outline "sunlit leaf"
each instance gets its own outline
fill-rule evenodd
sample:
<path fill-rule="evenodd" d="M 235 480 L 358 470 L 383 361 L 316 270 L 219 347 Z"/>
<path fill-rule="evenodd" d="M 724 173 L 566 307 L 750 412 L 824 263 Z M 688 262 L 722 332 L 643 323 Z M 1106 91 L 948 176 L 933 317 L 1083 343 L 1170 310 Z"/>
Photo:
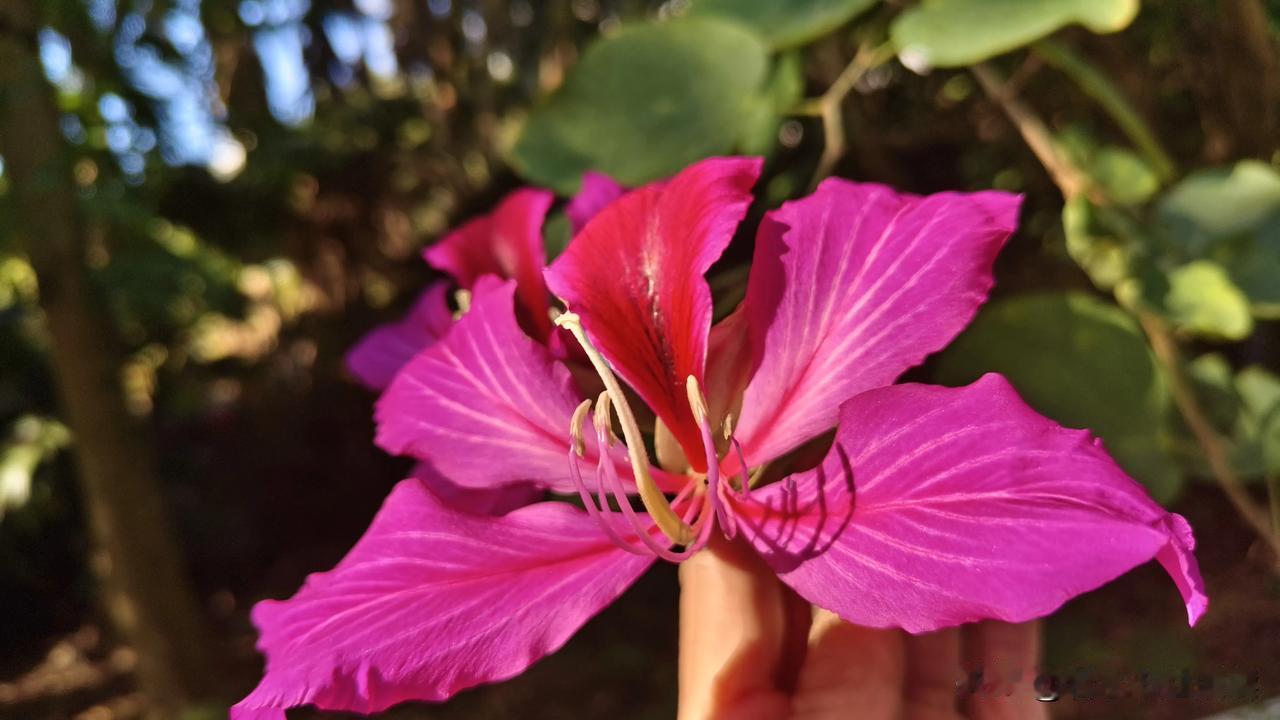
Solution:
<path fill-rule="evenodd" d="M 937 377 L 949 386 L 967 383 L 991 370 L 1007 376 L 1031 406 L 1067 426 L 1089 428 L 1104 440 L 1108 449 L 1127 471 L 1148 486 L 1155 497 L 1165 503 L 1176 497 L 1184 479 L 1174 461 L 1164 427 L 1164 418 L 1170 403 L 1167 385 L 1136 323 L 1123 310 L 1087 295 L 1076 293 L 1044 293 L 1013 298 L 986 306 L 971 327 L 938 358 Z"/>
<path fill-rule="evenodd" d="M 1205 260 L 1198 260 L 1179 267 L 1168 273 L 1168 291 L 1162 299 L 1162 309 L 1177 326 L 1203 336 L 1216 339 L 1239 340 L 1248 336 L 1254 328 L 1247 297 L 1232 281 L 1224 269 L 1218 264 Z"/>
<path fill-rule="evenodd" d="M 791 0 L 785 3 L 774 0 L 695 0 L 688 11 L 690 15 L 716 16 L 736 20 L 748 26 L 761 35 L 773 48 L 788 48 L 802 45 L 834 30 L 876 4 L 879 0 Z"/>
<path fill-rule="evenodd" d="M 1266 164 L 1256 161 L 1243 161 L 1231 168 L 1195 172 L 1165 194 L 1158 206 L 1158 218 L 1168 230 L 1176 251 L 1185 259 L 1210 258 L 1221 264 L 1235 283 L 1249 298 L 1256 317 L 1280 318 L 1280 239 L 1280 173 Z"/>
<path fill-rule="evenodd" d="M 527 177 L 566 193 L 574 191 L 584 170 L 598 170 L 631 187 L 672 174 L 697 159 L 731 151 L 747 125 L 753 103 L 762 102 L 761 92 L 768 70 L 768 49 L 759 37 L 737 23 L 709 18 L 683 18 L 669 23 L 632 25 L 591 45 L 571 72 L 564 86 L 531 114 L 513 150 L 513 163 Z"/>
<path fill-rule="evenodd" d="M 70 442 L 70 433 L 63 424 L 50 418 L 29 415 L 18 419 L 11 427 L 8 440 L 0 446 L 0 519 L 9 510 L 21 508 L 31 496 L 32 482 L 38 467 Z"/>
<path fill-rule="evenodd" d="M 1028 44 L 1067 25 L 1080 24 L 1097 33 L 1115 32 L 1127 26 L 1138 13 L 1139 0 L 926 0 L 900 14 L 891 27 L 891 35 L 903 63 L 920 72 L 932 67 L 955 67 L 973 64 Z"/>

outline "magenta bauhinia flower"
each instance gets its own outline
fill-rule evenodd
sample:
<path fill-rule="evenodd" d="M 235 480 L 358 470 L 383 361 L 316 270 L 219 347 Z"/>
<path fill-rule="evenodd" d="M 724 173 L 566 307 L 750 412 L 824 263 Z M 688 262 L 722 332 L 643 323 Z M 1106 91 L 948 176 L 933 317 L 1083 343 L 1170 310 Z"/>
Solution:
<path fill-rule="evenodd" d="M 605 388 L 593 402 L 550 350 L 520 328 L 520 281 L 480 281 L 469 312 L 439 341 L 417 355 L 398 373 L 377 406 L 378 441 L 386 450 L 419 458 L 422 476 L 398 484 L 363 539 L 333 571 L 312 576 L 291 600 L 261 602 L 253 612 L 267 664 L 264 680 L 232 712 L 235 718 L 283 718 L 283 709 L 302 704 L 368 713 L 408 700 L 438 701 L 475 684 L 510 678 L 558 647 L 661 557 L 676 562 L 701 550 L 716 532 L 749 544 L 799 595 L 853 623 L 921 632 L 981 619 L 1029 621 L 1153 558 L 1173 577 L 1193 624 L 1208 606 L 1186 521 L 1156 505 L 1087 432 L 1063 428 L 1032 411 L 997 374 L 956 389 L 892 382 L 959 334 L 988 295 L 994 258 L 1015 227 L 1019 199 L 999 192 L 908 196 L 877 185 L 828 180 L 812 195 L 768 213 L 759 228 L 746 298 L 739 309 L 714 327 L 706 272 L 728 244 L 749 205 L 760 161 L 720 157 L 698 163 L 670 180 L 616 197 L 586 224 L 546 274 L 547 286 L 566 306 L 555 322 L 575 335 Z M 467 513 L 441 501 L 432 484 L 440 477 L 464 492 L 516 487 L 549 491 L 551 498 L 499 515 Z M 829 448 L 817 466 L 786 474 L 797 458 L 823 441 Z M 647 431 L 654 433 L 664 469 L 654 468 L 645 448 Z M 575 497 L 585 509 L 556 498 Z"/>
<path fill-rule="evenodd" d="M 507 195 L 492 213 L 469 221 L 423 253 L 426 262 L 446 275 L 462 290 L 472 291 L 483 276 L 516 280 L 521 321 L 543 343 L 551 339 L 548 296 L 543 277 L 547 259 L 541 228 L 555 197 L 545 190 L 522 188 Z M 448 302 L 449 282 L 440 280 L 423 291 L 405 317 L 372 330 L 347 354 L 347 365 L 355 377 L 371 389 L 382 390 L 415 354 L 442 338 L 454 321 Z M 625 190 L 607 176 L 590 172 L 583 178 L 582 189 L 565 208 L 574 232 Z"/>

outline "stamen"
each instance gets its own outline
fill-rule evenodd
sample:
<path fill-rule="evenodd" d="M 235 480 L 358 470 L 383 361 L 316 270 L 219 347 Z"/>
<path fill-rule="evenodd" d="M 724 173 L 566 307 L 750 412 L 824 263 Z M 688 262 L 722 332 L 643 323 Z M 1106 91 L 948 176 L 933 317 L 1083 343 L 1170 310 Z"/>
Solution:
<path fill-rule="evenodd" d="M 730 518 L 721 496 L 719 460 L 713 437 L 708 415 L 706 402 L 695 376 L 689 375 L 686 381 L 686 391 L 694 419 L 700 429 L 706 455 L 708 496 L 712 507 L 720 524 L 728 534 L 736 532 L 736 526 Z"/>
<path fill-rule="evenodd" d="M 590 517 L 597 522 L 612 542 L 623 549 L 638 555 L 648 554 L 641 548 L 636 547 L 617 534 L 611 523 L 607 522 L 599 507 L 597 507 L 583 479 L 578 463 L 578 458 L 585 453 L 582 436 L 582 430 L 585 423 L 585 416 L 591 405 L 591 400 L 584 400 L 575 411 L 572 418 L 570 431 L 573 439 L 568 455 L 570 477 Z M 602 463 L 606 458 L 606 454 L 602 452 L 599 457 Z M 598 462 L 596 479 L 599 487 L 599 462 Z M 609 511 L 606 505 L 605 512 Z"/>
<path fill-rule="evenodd" d="M 454 298 L 458 309 L 455 318 L 455 320 L 469 312 L 472 299 L 472 291 L 460 288 L 454 292 Z"/>
<path fill-rule="evenodd" d="M 595 476 L 598 492 L 598 503 L 586 486 L 577 459 L 585 453 L 582 432 L 591 401 L 584 399 L 572 416 L 570 432 L 573 439 L 568 454 L 570 477 L 590 517 L 596 521 L 611 542 L 630 553 L 643 556 L 652 554 L 672 562 L 680 562 L 704 546 L 709 538 L 710 530 L 708 502 L 691 505 L 681 520 L 687 524 L 693 517 L 694 510 L 701 507 L 702 511 L 694 523 L 696 541 L 683 551 L 676 553 L 659 543 L 652 535 L 655 525 L 646 526 L 630 506 L 611 457 L 603 450 L 610 442 L 607 397 L 604 406 L 600 408 L 596 417 L 597 442 L 600 449 Z M 644 546 L 637 546 L 620 533 L 614 522 L 615 514 L 609 506 L 605 488 L 612 492 L 635 536 Z M 679 505 L 688 499 L 698 484 L 691 480 L 677 495 L 672 504 Z"/>
<path fill-rule="evenodd" d="M 673 551 L 659 542 L 650 533 L 652 526 L 646 528 L 643 520 L 631 506 L 613 462 L 604 462 L 602 468 L 604 477 L 601 487 L 601 505 L 605 503 L 603 492 L 604 483 L 608 484 L 609 489 L 618 505 L 621 514 L 635 534 L 652 553 L 660 558 L 674 563 L 683 561 L 704 547 L 709 539 L 713 524 L 710 519 L 714 514 L 708 497 L 703 499 L 701 510 L 692 526 L 694 539 L 681 551 Z M 686 488 L 696 487 L 696 483 L 690 482 Z M 614 513 L 606 512 L 609 517 L 604 520 L 609 521 Z M 687 515 L 681 522 L 689 522 Z"/>
<path fill-rule="evenodd" d="M 739 484 L 740 482 L 739 495 L 742 500 L 749 500 L 751 496 L 751 491 L 752 479 L 748 472 L 746 459 L 740 444 L 735 437 L 730 436 L 729 440 L 738 457 L 740 469 L 740 473 Z"/>
<path fill-rule="evenodd" d="M 608 363 L 586 336 L 579 317 L 575 313 L 565 312 L 555 319 L 556 324 L 569 330 L 583 348 L 617 409 L 617 413 L 627 448 L 629 459 L 642 503 L 663 534 L 673 543 L 687 545 L 694 540 L 697 533 L 673 509 L 652 476 L 641 432 L 621 387 Z"/>

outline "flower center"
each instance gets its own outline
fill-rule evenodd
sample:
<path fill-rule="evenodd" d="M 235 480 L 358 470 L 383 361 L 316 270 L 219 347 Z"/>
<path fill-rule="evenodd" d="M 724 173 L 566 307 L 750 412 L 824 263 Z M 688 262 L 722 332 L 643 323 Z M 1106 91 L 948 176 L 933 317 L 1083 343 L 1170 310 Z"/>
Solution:
<path fill-rule="evenodd" d="M 595 477 L 597 498 L 593 498 L 582 477 L 577 460 L 585 454 L 583 431 L 591 400 L 583 400 L 571 419 L 570 473 L 588 512 L 596 519 L 609 537 L 625 549 L 644 553 L 620 533 L 616 523 L 618 514 L 629 525 L 630 533 L 652 553 L 672 561 L 683 560 L 705 545 L 718 519 L 721 526 L 732 534 L 733 523 L 723 503 L 718 456 L 708 415 L 706 400 L 695 377 L 689 376 L 686 382 L 688 400 L 694 418 L 701 431 L 708 471 L 705 476 L 693 475 L 673 501 L 669 501 L 653 478 L 642 435 L 622 388 L 607 361 L 588 339 L 577 315 L 565 312 L 556 318 L 556 324 L 569 330 L 581 345 L 605 387 L 595 403 L 595 428 L 598 450 L 598 459 Z M 617 440 L 612 431 L 612 415 L 615 411 L 618 418 L 639 497 L 654 524 L 649 528 L 632 508 L 609 451 Z M 619 512 L 613 512 L 608 501 L 611 494 Z M 666 541 L 665 546 L 654 537 L 655 528 Z M 673 545 L 685 546 L 682 551 L 674 552 L 669 548 Z"/>

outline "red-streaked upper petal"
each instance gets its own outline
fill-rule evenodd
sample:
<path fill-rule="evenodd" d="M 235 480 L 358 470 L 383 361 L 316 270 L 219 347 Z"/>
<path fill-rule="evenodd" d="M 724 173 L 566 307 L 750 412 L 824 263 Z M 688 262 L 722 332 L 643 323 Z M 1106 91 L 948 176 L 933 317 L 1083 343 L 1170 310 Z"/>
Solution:
<path fill-rule="evenodd" d="M 546 253 L 542 235 L 542 227 L 547 213 L 554 201 L 554 195 L 546 190 L 523 188 L 508 194 L 491 214 L 471 220 L 425 251 L 424 258 L 433 266 L 451 275 L 461 287 L 471 290 L 480 278 L 487 274 L 517 280 L 521 322 L 540 340 L 545 340 L 551 330 L 547 292 L 542 274 L 546 264 Z"/>
<path fill-rule="evenodd" d="M 571 225 L 572 231 L 575 235 L 582 230 L 590 220 L 612 202 L 624 194 L 627 189 L 606 175 L 591 170 L 583 174 L 580 190 L 566 206 L 565 211 Z"/>
<path fill-rule="evenodd" d="M 585 513 L 564 503 L 540 503 L 497 517 L 469 515 L 443 505 L 419 480 L 405 480 L 395 488 L 363 538 L 332 571 L 310 576 L 300 591 L 288 601 L 263 601 L 254 608 L 253 619 L 260 632 L 258 647 L 267 657 L 265 676 L 255 690 L 232 709 L 232 720 L 285 720 L 285 709 L 307 704 L 323 709 L 372 713 L 409 700 L 440 701 L 467 687 L 513 677 L 542 657 L 559 649 L 584 623 L 620 595 L 652 564 L 653 558 L 635 556 L 613 545 Z"/>
<path fill-rule="evenodd" d="M 454 321 L 447 302 L 447 289 L 445 283 L 435 283 L 423 291 L 408 314 L 403 319 L 383 325 L 366 334 L 346 356 L 346 365 L 359 381 L 371 389 L 380 390 L 386 387 L 394 376 L 415 354 L 442 338 Z"/>
<path fill-rule="evenodd" d="M 703 462 L 700 436 L 687 403 L 686 380 L 691 374 L 702 381 L 712 312 L 710 290 L 703 275 L 724 250 L 751 202 L 750 190 L 760 172 L 761 160 L 753 158 L 712 158 L 689 167 L 662 186 L 648 186 L 623 195 L 590 221 L 547 272 L 548 285 L 581 319 L 586 332 L 617 371 L 655 411 L 679 441 L 696 468 Z"/>
<path fill-rule="evenodd" d="M 416 356 L 397 376 L 376 405 L 377 444 L 392 454 L 409 455 L 427 463 L 458 486 L 481 488 L 528 482 L 563 492 L 575 492 L 568 474 L 569 423 L 580 398 L 567 369 L 552 358 L 550 352 L 520 331 L 513 314 L 514 282 L 498 284 L 479 283 L 468 313 L 457 322 L 446 338 Z M 588 435 L 589 462 L 594 463 L 595 451 L 594 438 Z"/>
<path fill-rule="evenodd" d="M 834 446 L 820 467 L 754 493 L 751 500 L 736 503 L 740 526 L 768 563 L 806 599 L 856 624 L 921 632 L 981 619 L 1021 622 L 1046 615 L 1076 595 L 1086 592 L 1153 558 L 1165 567 L 1181 591 L 1191 624 L 1206 610 L 1207 600 L 1193 553 L 1194 541 L 1185 519 L 1161 509 L 1134 480 L 1128 477 L 1086 431 L 1068 430 L 1030 410 L 1003 377 L 989 374 L 970 386 L 955 389 L 911 384 L 881 388 L 857 396 L 843 406 Z"/>
<path fill-rule="evenodd" d="M 752 465 L 762 464 L 834 426 L 840 404 L 862 391 L 890 384 L 905 371 L 950 342 L 971 320 L 991 288 L 993 259 L 1015 228 L 1020 199 L 998 191 L 972 194 L 945 193 L 924 197 L 899 194 L 884 186 L 833 179 L 823 182 L 813 195 L 785 205 L 768 215 L 760 227 L 745 303 L 758 367 L 745 393 L 737 432 Z"/>

